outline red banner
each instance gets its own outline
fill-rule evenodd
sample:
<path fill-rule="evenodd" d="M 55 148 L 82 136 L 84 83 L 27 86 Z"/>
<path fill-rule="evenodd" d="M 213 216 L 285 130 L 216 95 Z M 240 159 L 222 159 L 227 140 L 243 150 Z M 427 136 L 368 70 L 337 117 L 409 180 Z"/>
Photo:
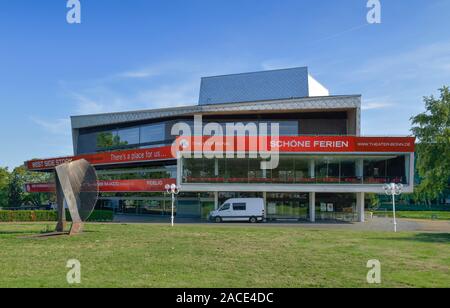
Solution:
<path fill-rule="evenodd" d="M 168 184 L 176 184 L 176 179 L 148 179 L 146 180 L 136 180 L 98 181 L 99 192 L 165 192 L 165 186 Z M 31 193 L 52 193 L 56 191 L 55 183 L 45 183 L 43 184 L 26 184 L 25 187 L 26 192 Z"/>
<path fill-rule="evenodd" d="M 84 159 L 94 166 L 99 165 L 111 165 L 123 163 L 143 162 L 174 159 L 171 153 L 171 146 L 147 149 L 132 150 L 113 152 L 108 152 L 92 154 L 82 155 L 74 157 L 55 158 L 51 159 L 35 160 L 26 162 L 27 168 L 30 170 L 49 170 L 53 169 L 57 166 L 65 163 L 81 159 Z"/>
<path fill-rule="evenodd" d="M 288 137 L 282 136 L 277 139 L 269 137 L 202 137 L 181 137 L 177 139 L 177 149 L 183 152 L 222 152 L 226 153 L 231 152 L 260 152 L 277 150 L 281 153 L 366 153 L 411 153 L 415 151 L 415 138 L 411 137 L 368 137 L 340 136 Z"/>
<path fill-rule="evenodd" d="M 26 163 L 29 170 L 50 170 L 61 164 L 81 159 L 85 159 L 94 166 L 144 162 L 163 160 L 173 160 L 177 156 L 171 153 L 178 150 L 186 152 L 214 152 L 221 151 L 225 152 L 250 151 L 269 151 L 278 149 L 280 153 L 394 153 L 413 153 L 415 149 L 415 138 L 411 137 L 369 137 L 335 136 L 293 137 L 282 136 L 275 140 L 269 137 L 179 137 L 174 147 L 169 146 L 157 148 L 109 152 L 68 157 L 30 161 Z"/>

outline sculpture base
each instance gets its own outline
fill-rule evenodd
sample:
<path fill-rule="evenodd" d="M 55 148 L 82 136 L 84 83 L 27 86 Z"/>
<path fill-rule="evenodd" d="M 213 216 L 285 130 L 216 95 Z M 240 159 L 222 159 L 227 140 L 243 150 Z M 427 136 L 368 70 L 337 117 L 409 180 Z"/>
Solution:
<path fill-rule="evenodd" d="M 70 236 L 77 235 L 83 232 L 84 226 L 84 224 L 79 222 L 73 222 L 72 225 L 71 229 L 69 233 Z"/>

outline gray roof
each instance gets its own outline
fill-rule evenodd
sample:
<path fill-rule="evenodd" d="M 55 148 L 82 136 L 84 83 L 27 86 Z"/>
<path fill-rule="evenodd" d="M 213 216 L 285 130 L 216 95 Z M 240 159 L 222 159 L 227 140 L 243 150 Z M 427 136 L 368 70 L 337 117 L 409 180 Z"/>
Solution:
<path fill-rule="evenodd" d="M 234 102 L 250 102 L 264 100 L 285 99 L 297 97 L 309 97 L 308 72 L 308 67 L 301 67 L 295 68 L 267 71 L 227 75 L 202 78 L 199 100 L 200 105 L 218 104 Z"/>
<path fill-rule="evenodd" d="M 199 105 L 183 107 L 134 111 L 91 115 L 75 116 L 71 117 L 73 129 L 101 126 L 131 122 L 160 119 L 173 117 L 188 116 L 196 114 L 227 113 L 240 113 L 265 112 L 302 111 L 313 111 L 361 109 L 361 95 L 350 95 L 348 96 L 333 96 L 305 98 L 295 98 L 287 99 L 258 101 L 243 103 L 234 103 L 207 105 Z"/>

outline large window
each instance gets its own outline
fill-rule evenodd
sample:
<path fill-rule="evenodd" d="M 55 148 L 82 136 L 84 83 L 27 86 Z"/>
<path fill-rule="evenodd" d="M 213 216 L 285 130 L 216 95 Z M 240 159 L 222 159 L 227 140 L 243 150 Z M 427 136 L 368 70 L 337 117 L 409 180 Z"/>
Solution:
<path fill-rule="evenodd" d="M 372 156 L 364 159 L 364 184 L 370 184 L 389 183 L 391 182 L 407 184 L 406 171 L 405 156 L 394 156 L 390 157 L 382 156 Z"/>
<path fill-rule="evenodd" d="M 158 142 L 162 141 L 166 139 L 165 132 L 165 124 L 161 123 L 159 124 L 155 124 L 143 126 L 141 128 L 141 136 L 140 143 L 144 144 L 145 143 L 149 143 Z"/>
<path fill-rule="evenodd" d="M 132 145 L 139 144 L 139 128 L 131 128 L 127 129 L 121 129 L 117 131 L 117 135 L 119 144 Z"/>
<path fill-rule="evenodd" d="M 318 183 L 340 183 L 340 158 L 331 157 L 321 157 L 316 159 L 315 171 L 315 175 Z"/>
<path fill-rule="evenodd" d="M 105 149 L 109 148 L 126 146 L 131 145 L 139 145 L 139 128 L 130 128 L 128 129 L 123 129 L 112 131 L 101 132 L 97 134 L 97 145 L 96 143 L 98 149 Z"/>
<path fill-rule="evenodd" d="M 338 194 L 316 193 L 316 220 L 327 220 L 350 221 L 357 221 L 356 198 L 356 194 Z"/>
<path fill-rule="evenodd" d="M 288 219 L 307 220 L 309 217 L 309 194 L 289 193 L 267 193 L 267 217 L 269 220 L 282 219 Z"/>
<path fill-rule="evenodd" d="M 281 155 L 277 168 L 270 170 L 261 170 L 261 159 L 244 158 L 218 159 L 183 159 L 183 180 L 187 183 L 229 183 L 256 184 L 260 183 L 289 184 L 379 184 L 394 182 L 407 184 L 406 172 L 407 168 L 405 156 L 356 156 L 324 155 L 320 156 L 294 155 Z"/>

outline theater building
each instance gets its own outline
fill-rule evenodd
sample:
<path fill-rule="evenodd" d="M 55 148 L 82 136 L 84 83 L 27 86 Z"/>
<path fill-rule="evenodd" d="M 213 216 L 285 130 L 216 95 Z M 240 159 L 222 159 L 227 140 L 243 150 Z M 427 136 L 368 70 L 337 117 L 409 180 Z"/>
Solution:
<path fill-rule="evenodd" d="M 99 178 L 100 198 L 97 208 L 113 210 L 117 215 L 170 215 L 170 198 L 164 193 L 164 185 L 176 182 L 182 191 L 177 199 L 177 217 L 207 218 L 209 212 L 231 197 L 259 197 L 265 199 L 267 220 L 325 221 L 329 220 L 364 221 L 367 193 L 384 193 L 383 184 L 392 182 L 404 184 L 404 193 L 413 193 L 414 169 L 414 137 L 361 137 L 361 95 L 334 96 L 308 73 L 308 68 L 288 69 L 202 78 L 198 105 L 183 107 L 77 116 L 72 117 L 74 156 L 52 159 L 33 160 L 25 163 L 30 170 L 51 172 L 58 163 L 84 158 L 95 166 Z M 239 149 L 234 148 L 234 154 L 212 159 L 201 155 L 183 156 L 183 151 L 173 154 L 172 145 L 178 136 L 172 135 L 172 129 L 176 123 L 186 123 L 197 137 L 209 123 L 218 123 L 226 129 L 227 124 L 242 125 L 249 130 L 242 138 L 251 139 L 255 132 L 249 129 L 256 127 L 258 135 L 271 136 L 271 124 L 278 124 L 280 137 L 270 144 L 279 152 L 279 163 L 275 169 L 261 169 L 261 163 L 269 158 L 260 156 L 250 157 L 251 148 L 246 148 L 244 157 L 237 157 Z M 53 191 L 53 183 L 34 183 L 26 186 L 29 192 Z M 198 146 L 194 139 L 189 140 L 192 152 L 205 151 L 205 135 Z M 201 118 L 203 127 L 195 127 L 194 118 Z M 269 129 L 262 133 L 260 124 L 267 125 Z"/>

